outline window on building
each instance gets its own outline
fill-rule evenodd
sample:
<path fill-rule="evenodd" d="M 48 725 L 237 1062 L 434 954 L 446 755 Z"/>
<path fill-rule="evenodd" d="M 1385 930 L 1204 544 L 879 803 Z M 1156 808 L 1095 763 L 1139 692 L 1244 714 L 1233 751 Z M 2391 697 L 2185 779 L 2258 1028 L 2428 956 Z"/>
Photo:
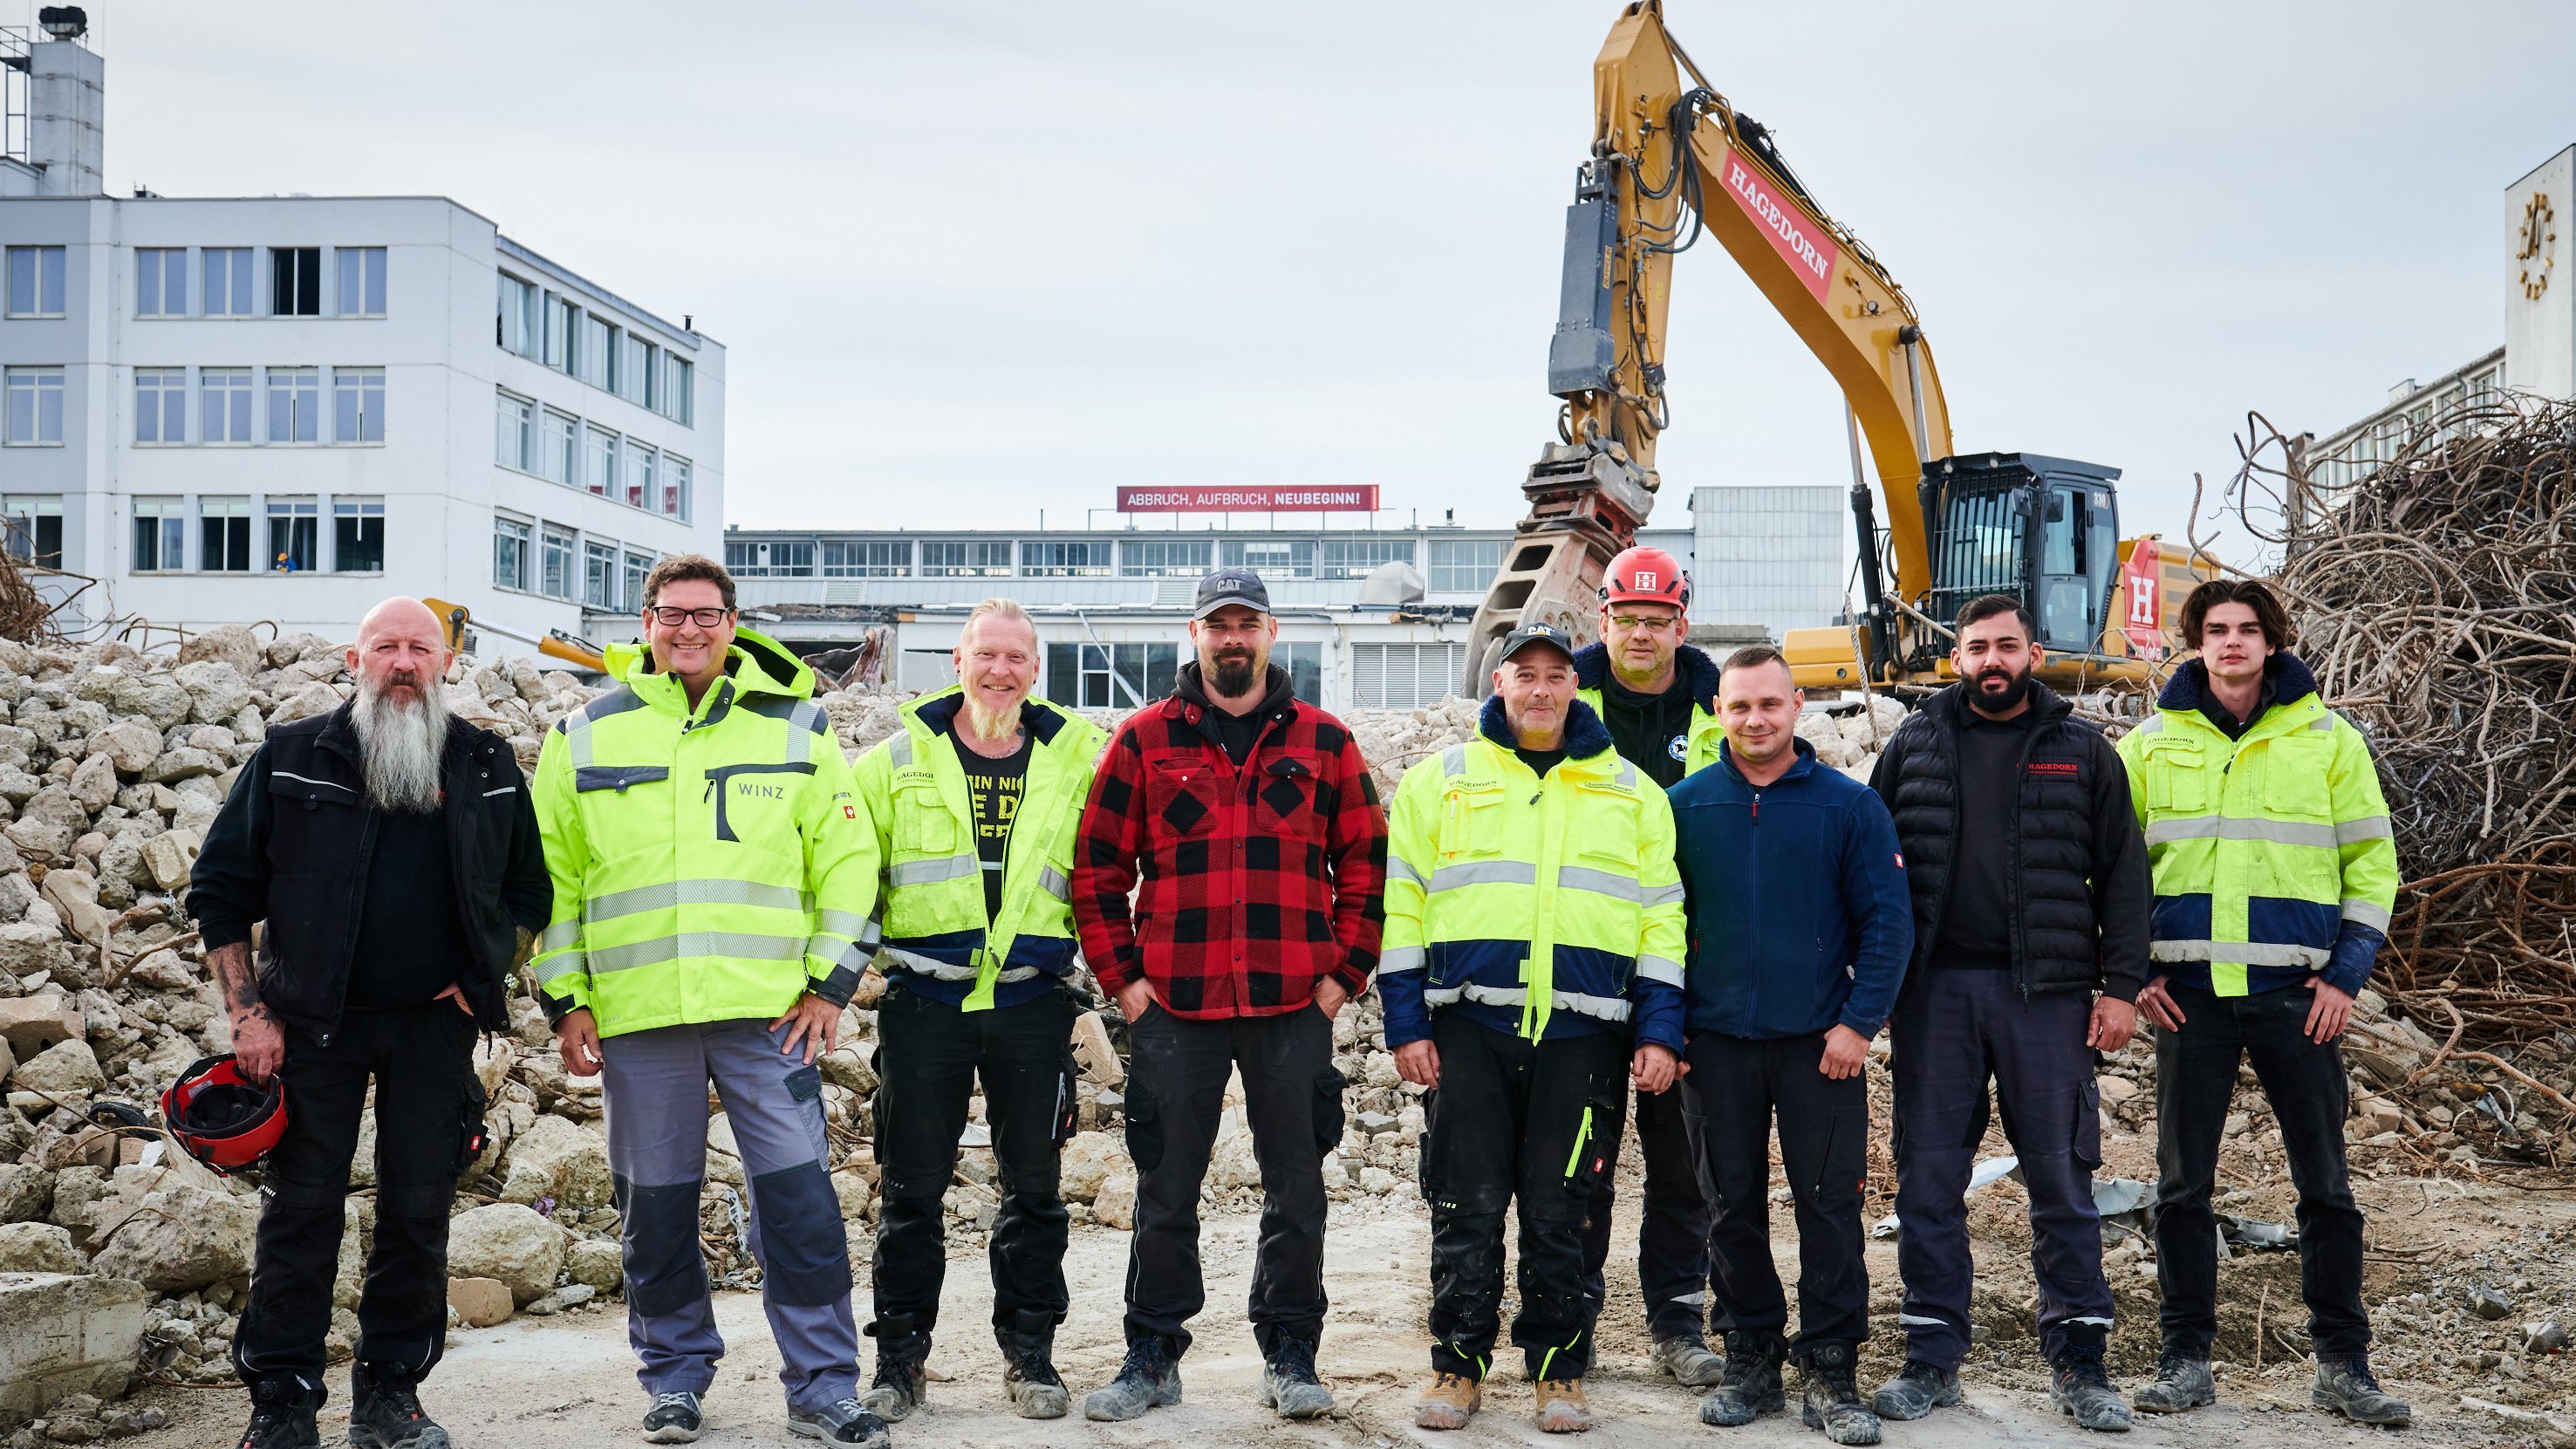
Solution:
<path fill-rule="evenodd" d="M 140 249 L 135 252 L 137 284 L 136 313 L 138 317 L 183 316 L 187 313 L 187 251 L 183 248 L 166 249 Z"/>
<path fill-rule="evenodd" d="M 615 331 L 607 321 L 584 312 L 581 317 L 573 373 L 581 380 L 594 386 L 605 388 L 610 384 Z"/>
<path fill-rule="evenodd" d="M 1012 544 L 1007 541 L 926 541 L 921 546 L 921 571 L 924 577 L 1009 577 L 1012 573 Z"/>
<path fill-rule="evenodd" d="M 269 431 L 267 440 L 271 443 L 311 443 L 319 440 L 320 388 L 318 368 L 270 368 L 267 374 L 269 409 Z"/>
<path fill-rule="evenodd" d="M 1319 577 L 1326 579 L 1362 579 L 1387 563 L 1400 561 L 1409 565 L 1415 561 L 1412 539 L 1367 538 L 1363 539 L 1327 539 L 1321 542 Z"/>
<path fill-rule="evenodd" d="M 727 542 L 727 568 L 740 575 L 752 577 L 813 577 L 815 546 L 811 541 L 737 541 Z"/>
<path fill-rule="evenodd" d="M 342 248 L 335 249 L 336 281 L 336 314 L 342 316 L 383 316 L 386 312 L 386 285 L 387 251 L 383 247 Z"/>
<path fill-rule="evenodd" d="M 549 410 L 545 414 L 539 447 L 541 455 L 539 471 L 542 476 L 559 483 L 576 483 L 580 469 L 580 426 L 576 418 Z"/>
<path fill-rule="evenodd" d="M 246 497 L 200 497 L 198 508 L 200 526 L 200 568 L 205 571 L 248 572 L 253 569 L 251 500 Z"/>
<path fill-rule="evenodd" d="M 573 531 L 548 523 L 542 533 L 541 567 L 542 591 L 547 596 L 567 600 L 573 597 L 573 575 L 575 555 L 575 535 Z"/>
<path fill-rule="evenodd" d="M 500 392 L 497 396 L 496 429 L 496 461 L 502 466 L 522 471 L 531 471 L 534 442 L 534 405 L 527 400 Z"/>
<path fill-rule="evenodd" d="M 692 466 L 689 460 L 665 453 L 662 462 L 662 496 L 660 511 L 665 515 L 686 521 L 690 518 L 691 502 Z"/>
<path fill-rule="evenodd" d="M 688 359 L 666 353 L 664 382 L 658 406 L 659 410 L 685 426 L 693 425 L 693 395 L 694 367 Z"/>
<path fill-rule="evenodd" d="M 911 543 L 907 540 L 865 540 L 861 541 L 824 542 L 821 552 L 821 573 L 825 577 L 901 577 L 910 575 Z"/>
<path fill-rule="evenodd" d="M 1408 710 L 1430 705 L 1456 692 L 1465 661 L 1463 642 L 1423 643 L 1353 643 L 1351 647 L 1351 708 Z"/>
<path fill-rule="evenodd" d="M 1505 541 L 1500 539 L 1434 539 L 1429 542 L 1429 567 L 1427 590 L 1433 593 L 1485 593 L 1500 568 Z"/>
<path fill-rule="evenodd" d="M 208 248 L 203 251 L 203 309 L 206 316 L 248 316 L 252 314 L 253 281 L 251 248 Z"/>
<path fill-rule="evenodd" d="M 1034 577 L 1105 577 L 1111 574 L 1111 542 L 1107 540 L 1025 540 L 1020 545 L 1022 573 Z"/>
<path fill-rule="evenodd" d="M 585 458 L 581 484 L 590 492 L 602 496 L 612 496 L 616 481 L 618 435 L 596 428 L 587 428 L 585 432 Z"/>
<path fill-rule="evenodd" d="M 1315 543 L 1311 540 L 1254 539 L 1227 541 L 1222 549 L 1225 566 L 1250 568 L 1264 578 L 1312 578 L 1315 570 Z"/>
<path fill-rule="evenodd" d="M 1172 693 L 1179 656 L 1178 646 L 1167 643 L 1123 643 L 1061 642 L 1046 645 L 1044 685 L 1047 699 L 1069 707 L 1089 709 L 1129 708 L 1158 701 Z"/>
<path fill-rule="evenodd" d="M 317 247 L 271 248 L 271 314 L 277 316 L 320 316 L 322 311 L 321 249 Z"/>
<path fill-rule="evenodd" d="M 381 572 L 384 565 L 384 501 L 380 498 L 337 497 L 333 501 L 334 532 L 333 569 L 339 572 Z"/>
<path fill-rule="evenodd" d="M 620 365 L 617 369 L 617 394 L 641 405 L 650 406 L 651 379 L 658 349 L 645 339 L 630 331 L 623 335 Z"/>
<path fill-rule="evenodd" d="M 1320 708 L 1322 701 L 1322 645 L 1318 643 L 1282 643 L 1273 648 L 1272 663 L 1288 671 L 1293 697 Z"/>
<path fill-rule="evenodd" d="M 505 273 L 497 273 L 496 343 L 505 350 L 521 356 L 536 357 L 542 346 L 543 324 L 540 309 L 541 291 L 533 284 Z"/>
<path fill-rule="evenodd" d="M 334 441 L 342 443 L 380 443 L 384 441 L 385 374 L 382 368 L 334 368 L 333 373 L 335 408 Z"/>
<path fill-rule="evenodd" d="M 624 501 L 637 508 L 649 508 L 653 505 L 655 464 L 658 454 L 651 448 L 629 438 L 624 446 Z"/>
<path fill-rule="evenodd" d="M 187 442 L 186 421 L 187 376 L 185 368 L 136 368 L 135 373 L 135 441 L 139 444 L 176 444 Z"/>
<path fill-rule="evenodd" d="M 200 370 L 200 424 L 204 443 L 249 443 L 255 441 L 252 429 L 252 371 L 248 368 L 206 368 Z"/>
<path fill-rule="evenodd" d="M 616 591 L 619 578 L 619 552 L 614 544 L 586 540 L 584 548 L 584 603 L 593 609 L 614 610 L 619 606 Z"/>
<path fill-rule="evenodd" d="M 0 374 L 0 391 L 6 391 L 0 405 L 0 442 L 15 446 L 59 446 L 64 440 L 65 371 L 58 367 L 31 368 L 9 368 Z"/>
<path fill-rule="evenodd" d="M 6 248 L 6 314 L 13 317 L 62 316 L 66 309 L 66 248 L 60 246 L 40 247 L 17 246 Z"/>
<path fill-rule="evenodd" d="M 557 293 L 545 292 L 542 301 L 542 361 L 547 367 L 570 372 L 574 348 L 574 337 L 579 315 L 578 308 Z"/>
<path fill-rule="evenodd" d="M 58 495 L 31 495 L 11 494 L 4 500 L 8 552 L 14 557 L 45 568 L 59 569 L 62 564 L 62 498 Z"/>
<path fill-rule="evenodd" d="M 527 521 L 496 514 L 493 539 L 493 582 L 497 587 L 524 591 L 529 587 L 533 525 Z"/>
<path fill-rule="evenodd" d="M 311 572 L 319 567 L 319 517 L 318 500 L 310 497 L 272 497 L 267 501 L 268 531 L 267 564 L 271 572 Z"/>
<path fill-rule="evenodd" d="M 185 570 L 186 499 L 173 496 L 136 496 L 132 501 L 133 533 L 132 572 L 169 572 Z"/>
<path fill-rule="evenodd" d="M 1198 577 L 1210 571 L 1213 546 L 1210 540 L 1168 540 L 1131 539 L 1120 542 L 1120 575 L 1128 577 Z"/>
<path fill-rule="evenodd" d="M 622 595 L 625 611 L 640 613 L 643 603 L 645 581 L 655 561 L 653 555 L 630 550 L 624 554 Z"/>

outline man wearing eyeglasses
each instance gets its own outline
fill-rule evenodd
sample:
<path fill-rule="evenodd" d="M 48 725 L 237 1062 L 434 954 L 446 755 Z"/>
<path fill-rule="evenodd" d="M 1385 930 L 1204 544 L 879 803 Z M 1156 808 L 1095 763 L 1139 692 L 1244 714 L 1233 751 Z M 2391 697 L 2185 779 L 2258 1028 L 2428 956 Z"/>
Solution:
<path fill-rule="evenodd" d="M 1579 698 L 1601 718 L 1619 755 L 1667 790 L 1715 758 L 1725 737 L 1714 706 L 1720 669 L 1703 651 L 1686 643 L 1689 579 L 1675 558 L 1662 549 L 1639 545 L 1617 555 L 1604 576 L 1600 640 L 1575 653 Z M 1723 1361 L 1706 1345 L 1703 1316 L 1711 1270 L 1707 1245 L 1713 1196 L 1698 1155 L 1699 1135 L 1687 1121 L 1687 1093 L 1638 1094 L 1633 1115 L 1644 1166 L 1644 1208 L 1637 1269 L 1654 1348 L 1651 1363 L 1687 1387 L 1710 1388 L 1723 1372 Z M 1604 1297 L 1615 1187 L 1613 1174 L 1602 1174 L 1593 1193 L 1586 1236 L 1586 1287 L 1597 1308 Z"/>
<path fill-rule="evenodd" d="M 612 645 L 606 664 L 621 685 L 566 717 L 547 734 L 532 789 L 555 895 L 552 921 L 530 966 L 569 1073 L 602 1075 L 609 1151 L 621 1224 L 630 1334 L 650 1403 L 641 1426 L 648 1442 L 694 1441 L 721 1353 L 699 1237 L 709 1083 L 721 1097 L 747 1182 L 750 1250 L 762 1268 L 764 1309 L 781 1354 L 791 1432 L 836 1443 L 885 1446 L 886 1424 L 859 1401 L 851 1273 L 841 1213 L 824 1164 L 825 1120 L 817 1055 L 835 1046 L 842 1013 L 874 949 L 878 854 L 873 823 L 803 663 L 775 642 L 736 626 L 734 581 L 714 560 L 690 554 L 662 560 L 645 579 L 644 646 Z"/>

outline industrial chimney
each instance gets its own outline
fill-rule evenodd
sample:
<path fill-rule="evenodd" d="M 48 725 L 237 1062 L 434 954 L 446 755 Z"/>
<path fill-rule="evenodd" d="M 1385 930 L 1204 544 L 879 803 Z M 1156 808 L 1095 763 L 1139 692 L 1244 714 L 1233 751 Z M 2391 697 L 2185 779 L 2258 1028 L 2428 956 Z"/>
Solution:
<path fill-rule="evenodd" d="M 39 195 L 94 196 L 103 194 L 103 59 L 80 43 L 88 24 L 86 13 L 77 6 L 46 6 L 39 11 L 39 25 L 47 38 L 28 47 L 25 62 L 29 79 L 28 162 L 42 171 Z"/>

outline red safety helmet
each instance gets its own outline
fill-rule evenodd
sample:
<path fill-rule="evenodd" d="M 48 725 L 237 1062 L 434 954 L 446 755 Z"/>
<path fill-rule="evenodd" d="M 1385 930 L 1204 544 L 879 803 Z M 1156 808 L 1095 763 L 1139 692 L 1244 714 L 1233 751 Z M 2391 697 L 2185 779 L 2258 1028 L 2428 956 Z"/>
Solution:
<path fill-rule="evenodd" d="M 164 1129 L 181 1148 L 221 1176 L 253 1164 L 275 1146 L 282 1136 L 288 1121 L 280 1080 L 273 1076 L 265 1088 L 252 1085 L 240 1073 L 232 1054 L 198 1060 L 161 1096 Z"/>
<path fill-rule="evenodd" d="M 1665 604 L 1685 612 L 1691 595 L 1688 575 L 1673 556 L 1659 548 L 1639 545 L 1624 550 L 1609 563 L 1600 595 L 1605 604 L 1648 602 Z"/>

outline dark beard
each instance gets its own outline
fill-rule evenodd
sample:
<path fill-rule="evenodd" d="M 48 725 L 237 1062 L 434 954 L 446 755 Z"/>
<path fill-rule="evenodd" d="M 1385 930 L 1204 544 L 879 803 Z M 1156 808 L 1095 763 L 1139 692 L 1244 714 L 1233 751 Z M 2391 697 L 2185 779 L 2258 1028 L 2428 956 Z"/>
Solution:
<path fill-rule="evenodd" d="M 1972 698 L 1981 711 L 1991 714 L 2007 713 L 2020 706 L 2031 690 L 2033 677 L 2029 669 L 2005 675 L 2007 682 L 2002 693 L 1998 694 L 1989 690 L 1986 684 L 1988 676 L 1981 673 L 1974 681 Z"/>
<path fill-rule="evenodd" d="M 1249 657 L 1220 657 L 1216 663 L 1210 678 L 1212 689 L 1219 695 L 1237 699 L 1250 693 L 1255 683 L 1254 664 Z"/>

